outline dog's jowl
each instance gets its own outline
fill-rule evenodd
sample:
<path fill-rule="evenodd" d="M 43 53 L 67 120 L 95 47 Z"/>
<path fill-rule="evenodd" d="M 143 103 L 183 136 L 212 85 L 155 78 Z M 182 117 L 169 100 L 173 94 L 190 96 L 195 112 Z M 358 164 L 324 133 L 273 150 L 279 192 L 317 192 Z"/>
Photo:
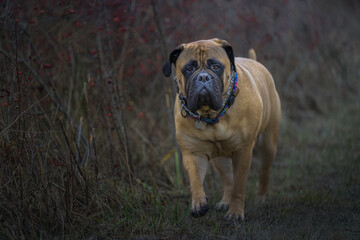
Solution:
<path fill-rule="evenodd" d="M 268 70 L 255 59 L 255 51 L 250 51 L 251 59 L 234 57 L 233 49 L 226 41 L 218 39 L 211 39 L 182 44 L 170 53 L 169 61 L 164 64 L 163 69 L 165 76 L 170 77 L 173 64 L 175 68 L 174 78 L 179 89 L 174 108 L 175 117 L 176 137 L 183 156 L 183 164 L 188 173 L 192 198 L 191 215 L 197 217 L 204 215 L 209 210 L 203 185 L 208 163 L 212 161 L 220 174 L 223 187 L 223 196 L 220 202 L 216 204 L 216 210 L 226 210 L 225 219 L 244 219 L 245 190 L 254 146 L 258 148 L 262 157 L 262 163 L 259 175 L 259 195 L 263 196 L 267 193 L 272 162 L 275 158 L 279 128 L 281 113 L 280 101 L 271 75 Z"/>

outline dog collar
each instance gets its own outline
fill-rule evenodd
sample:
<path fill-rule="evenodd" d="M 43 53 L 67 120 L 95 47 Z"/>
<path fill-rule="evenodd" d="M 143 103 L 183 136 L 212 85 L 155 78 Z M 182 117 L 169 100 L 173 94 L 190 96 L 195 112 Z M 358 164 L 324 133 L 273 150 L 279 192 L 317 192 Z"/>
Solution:
<path fill-rule="evenodd" d="M 180 111 L 181 115 L 185 118 L 188 116 L 200 122 L 206 122 L 204 123 L 214 124 L 218 123 L 221 117 L 226 113 L 227 109 L 229 109 L 234 102 L 235 98 L 238 94 L 239 90 L 237 87 L 237 81 L 238 79 L 237 72 L 233 69 L 231 77 L 229 86 L 221 108 L 216 112 L 216 117 L 214 118 L 206 118 L 201 116 L 196 112 L 191 111 L 187 106 L 187 102 L 185 97 L 182 94 L 179 88 L 176 76 L 174 76 L 174 80 L 177 86 L 177 89 L 182 107 Z"/>

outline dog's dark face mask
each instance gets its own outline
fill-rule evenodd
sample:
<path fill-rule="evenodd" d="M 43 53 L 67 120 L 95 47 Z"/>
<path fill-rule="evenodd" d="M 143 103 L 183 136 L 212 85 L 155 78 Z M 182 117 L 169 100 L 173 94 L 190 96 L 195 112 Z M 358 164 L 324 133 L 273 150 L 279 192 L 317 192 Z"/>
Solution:
<path fill-rule="evenodd" d="M 191 60 L 183 67 L 182 72 L 184 74 L 186 81 L 186 92 L 188 108 L 192 111 L 196 111 L 203 106 L 207 106 L 211 109 L 216 111 L 221 108 L 222 102 L 223 82 L 221 79 L 224 69 L 224 65 L 215 59 L 210 59 L 206 61 L 205 66 L 201 66 L 199 62 Z"/>
<path fill-rule="evenodd" d="M 234 66 L 234 56 L 232 48 L 226 41 L 218 39 L 214 39 L 210 40 L 204 40 L 181 45 L 170 53 L 169 61 L 164 64 L 163 71 L 165 76 L 171 76 L 171 64 L 176 65 L 176 74 L 180 90 L 186 97 L 188 107 L 191 111 L 195 112 L 205 106 L 215 111 L 219 110 L 222 105 L 224 90 L 228 85 L 224 86 L 224 82 L 228 84 L 231 73 L 232 66 Z"/>

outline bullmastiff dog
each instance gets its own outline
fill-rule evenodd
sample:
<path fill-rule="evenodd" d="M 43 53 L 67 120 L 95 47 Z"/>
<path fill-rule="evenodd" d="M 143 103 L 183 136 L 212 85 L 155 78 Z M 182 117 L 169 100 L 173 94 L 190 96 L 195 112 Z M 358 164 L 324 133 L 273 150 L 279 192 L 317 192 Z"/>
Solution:
<path fill-rule="evenodd" d="M 164 65 L 162 70 L 166 77 L 170 77 L 173 64 L 176 70 L 174 79 L 178 87 L 177 99 L 174 106 L 176 135 L 177 141 L 183 156 L 183 164 L 189 176 L 191 195 L 191 215 L 196 218 L 203 215 L 209 210 L 203 184 L 209 160 L 212 160 L 221 177 L 223 189 L 223 197 L 216 205 L 216 210 L 226 210 L 225 220 L 231 220 L 244 219 L 245 190 L 254 146 L 258 148 L 262 157 L 262 163 L 259 178 L 259 195 L 264 196 L 268 191 L 270 171 L 276 152 L 281 112 L 280 100 L 271 75 L 268 70 L 255 59 L 255 52 L 251 49 L 250 56 L 254 59 L 234 57 L 233 49 L 226 40 L 215 39 L 203 40 L 180 45 L 170 53 L 169 59 Z"/>

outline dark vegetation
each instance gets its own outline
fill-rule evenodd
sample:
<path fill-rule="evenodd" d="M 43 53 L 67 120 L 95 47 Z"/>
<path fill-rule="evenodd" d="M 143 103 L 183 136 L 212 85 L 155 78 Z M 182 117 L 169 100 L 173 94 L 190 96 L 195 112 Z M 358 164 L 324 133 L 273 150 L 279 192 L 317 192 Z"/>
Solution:
<path fill-rule="evenodd" d="M 360 57 L 360 2 L 353 0 L 333 1 L 250 1 L 190 0 L 168 1 L 20 1 L 0 0 L 0 239 L 58 238 L 213 239 L 360 239 L 360 101 L 359 97 Z M 163 77 L 161 67 L 171 50 L 181 43 L 215 37 L 226 39 L 231 43 L 237 56 L 246 56 L 250 47 L 255 48 L 258 58 L 273 74 L 282 103 L 283 113 L 279 147 L 271 179 L 271 192 L 266 202 L 258 204 L 256 197 L 258 164 L 255 156 L 247 188 L 246 222 L 238 224 L 223 223 L 223 213 L 215 212 L 214 206 L 221 196 L 219 179 L 214 169 L 210 166 L 205 185 L 211 209 L 204 218 L 194 219 L 189 216 L 189 194 L 187 178 L 181 167 L 181 159 L 175 147 L 172 112 L 175 89 L 171 80 Z"/>

